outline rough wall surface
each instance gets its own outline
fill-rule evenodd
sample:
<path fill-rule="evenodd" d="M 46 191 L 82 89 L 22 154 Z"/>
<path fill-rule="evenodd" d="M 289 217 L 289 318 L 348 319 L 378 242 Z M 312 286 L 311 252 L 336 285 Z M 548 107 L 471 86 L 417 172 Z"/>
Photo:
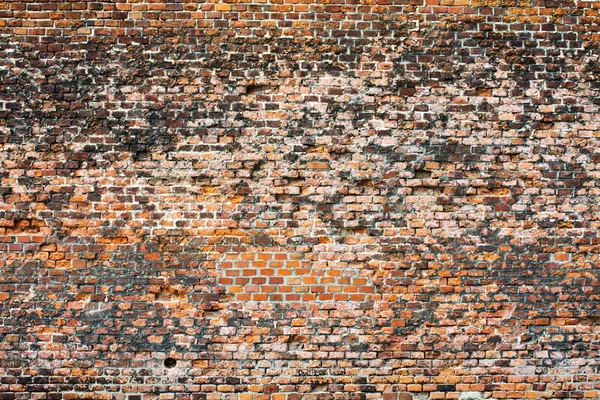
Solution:
<path fill-rule="evenodd" d="M 596 398 L 600 393 L 600 3 L 578 0 L 263 0 L 210 2 L 127 0 L 102 2 L 2 0 L 0 12 L 0 399 L 415 399 Z"/>

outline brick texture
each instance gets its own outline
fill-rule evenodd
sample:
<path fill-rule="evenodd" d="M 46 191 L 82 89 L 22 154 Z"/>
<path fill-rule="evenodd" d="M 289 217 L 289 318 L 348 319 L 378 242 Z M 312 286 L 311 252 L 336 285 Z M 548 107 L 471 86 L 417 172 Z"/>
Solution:
<path fill-rule="evenodd" d="M 78 1 L 8 0 L 0 1 L 0 399 L 210 400 L 391 399 L 594 399 L 600 395 L 600 2 L 560 0 L 169 0 Z"/>

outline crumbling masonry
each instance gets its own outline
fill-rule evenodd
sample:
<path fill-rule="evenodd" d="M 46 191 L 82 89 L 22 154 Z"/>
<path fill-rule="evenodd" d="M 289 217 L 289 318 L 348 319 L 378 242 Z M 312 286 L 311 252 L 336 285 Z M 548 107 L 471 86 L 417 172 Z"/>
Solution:
<path fill-rule="evenodd" d="M 600 2 L 580 0 L 177 0 L 113 0 L 102 2 L 50 0 L 1 0 L 0 5 L 0 399 L 109 399 L 113 400 L 194 399 L 284 400 L 311 399 L 594 399 L 600 395 Z"/>

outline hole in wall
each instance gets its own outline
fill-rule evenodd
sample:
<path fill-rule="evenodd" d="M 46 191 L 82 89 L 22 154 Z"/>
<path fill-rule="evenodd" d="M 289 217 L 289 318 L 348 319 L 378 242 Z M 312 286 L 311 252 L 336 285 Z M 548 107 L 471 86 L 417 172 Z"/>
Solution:
<path fill-rule="evenodd" d="M 427 179 L 431 178 L 432 174 L 432 172 L 427 170 L 415 170 L 415 179 Z"/>
<path fill-rule="evenodd" d="M 444 187 L 414 187 L 412 190 L 412 194 L 414 195 L 431 196 L 439 195 L 443 194 L 444 190 Z"/>
<path fill-rule="evenodd" d="M 161 301 L 167 301 L 171 299 L 171 294 L 167 292 L 161 292 L 156 295 L 156 300 Z"/>
<path fill-rule="evenodd" d="M 374 181 L 371 179 L 365 179 L 358 181 L 357 186 L 362 187 L 370 187 L 374 186 Z"/>
<path fill-rule="evenodd" d="M 600 323 L 600 316 L 594 315 L 589 315 L 591 316 L 586 316 L 581 318 L 580 321 L 582 325 L 598 325 L 596 324 Z"/>
<path fill-rule="evenodd" d="M 491 97 L 493 92 L 491 88 L 485 88 L 481 87 L 483 88 L 477 88 L 476 91 L 476 95 L 480 97 Z"/>
<path fill-rule="evenodd" d="M 246 88 L 245 94 L 248 95 L 259 94 L 265 91 L 267 87 L 266 85 L 247 85 Z"/>
<path fill-rule="evenodd" d="M 179 286 L 175 286 L 165 285 L 160 287 L 160 292 L 155 293 L 155 300 L 158 302 L 165 302 L 176 301 L 180 302 L 186 300 L 186 294 L 184 290 Z"/>
<path fill-rule="evenodd" d="M 361 227 L 347 227 L 345 228 L 341 228 L 340 231 L 340 235 L 343 237 L 355 236 L 361 234 L 365 234 L 366 230 L 365 228 Z"/>
<path fill-rule="evenodd" d="M 299 351 L 303 349 L 305 343 L 308 343 L 308 337 L 304 335 L 301 335 L 293 334 L 286 338 L 285 342 L 287 342 L 289 347 L 288 346 L 289 350 L 294 351 Z"/>
<path fill-rule="evenodd" d="M 326 391 L 327 393 L 328 385 L 324 384 L 321 384 L 319 385 L 313 385 L 311 388 L 311 393 L 316 393 L 321 392 L 325 393 Z"/>
<path fill-rule="evenodd" d="M 166 358 L 163 363 L 164 367 L 170 369 L 174 368 L 177 364 L 177 360 L 173 358 L 169 357 L 170 358 Z"/>

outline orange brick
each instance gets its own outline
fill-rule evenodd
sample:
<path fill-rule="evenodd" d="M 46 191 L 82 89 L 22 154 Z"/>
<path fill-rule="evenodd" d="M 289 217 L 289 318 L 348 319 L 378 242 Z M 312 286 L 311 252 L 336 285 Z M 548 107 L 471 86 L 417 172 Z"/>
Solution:
<path fill-rule="evenodd" d="M 327 162 L 309 162 L 308 164 L 308 168 L 313 169 L 328 169 L 329 165 Z"/>
<path fill-rule="evenodd" d="M 148 253 L 144 255 L 144 258 L 147 260 L 159 260 L 160 258 L 160 254 L 158 253 Z"/>
<path fill-rule="evenodd" d="M 570 257 L 569 258 L 569 254 L 565 253 L 555 253 L 554 255 L 554 259 L 558 261 L 568 261 Z"/>

